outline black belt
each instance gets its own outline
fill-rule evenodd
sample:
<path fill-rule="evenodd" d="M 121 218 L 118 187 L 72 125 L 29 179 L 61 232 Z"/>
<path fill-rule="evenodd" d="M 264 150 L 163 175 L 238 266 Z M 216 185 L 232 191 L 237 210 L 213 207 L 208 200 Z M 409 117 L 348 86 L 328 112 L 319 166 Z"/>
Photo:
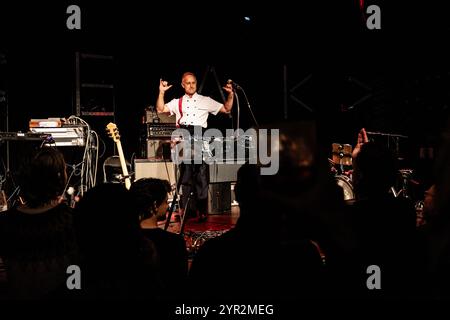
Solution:
<path fill-rule="evenodd" d="M 196 132 L 200 132 L 202 136 L 206 130 L 206 128 L 204 128 L 201 126 L 183 125 L 180 125 L 179 127 L 180 129 L 184 129 L 188 131 L 191 136 L 196 136 L 194 135 L 198 133 Z M 200 138 L 202 137 L 198 137 L 196 138 Z"/>

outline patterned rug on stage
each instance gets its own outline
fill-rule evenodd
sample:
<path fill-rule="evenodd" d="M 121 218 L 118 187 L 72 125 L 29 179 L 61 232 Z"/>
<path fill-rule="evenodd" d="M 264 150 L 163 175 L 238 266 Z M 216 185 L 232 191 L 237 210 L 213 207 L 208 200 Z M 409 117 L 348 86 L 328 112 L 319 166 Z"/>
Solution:
<path fill-rule="evenodd" d="M 194 231 L 186 231 L 184 236 L 189 256 L 189 258 L 193 258 L 193 257 L 200 248 L 207 240 L 220 236 L 231 229 L 225 230 L 216 230 Z"/>
<path fill-rule="evenodd" d="M 198 250 L 207 240 L 220 236 L 234 227 L 238 219 L 239 215 L 238 211 L 234 210 L 229 214 L 208 215 L 207 220 L 201 222 L 196 218 L 188 218 L 185 223 L 184 228 L 184 236 L 190 257 L 192 258 Z M 172 221 L 169 225 L 167 231 L 175 233 L 180 233 L 181 223 L 180 219 L 174 215 Z M 164 221 L 160 222 L 160 227 L 164 228 Z"/>
<path fill-rule="evenodd" d="M 188 250 L 190 255 L 194 255 L 201 246 L 205 242 L 210 239 L 217 237 L 223 234 L 233 228 L 237 220 L 237 217 L 233 215 L 208 215 L 207 221 L 199 223 L 196 219 L 192 219 L 188 220 L 185 226 L 185 238 Z"/>

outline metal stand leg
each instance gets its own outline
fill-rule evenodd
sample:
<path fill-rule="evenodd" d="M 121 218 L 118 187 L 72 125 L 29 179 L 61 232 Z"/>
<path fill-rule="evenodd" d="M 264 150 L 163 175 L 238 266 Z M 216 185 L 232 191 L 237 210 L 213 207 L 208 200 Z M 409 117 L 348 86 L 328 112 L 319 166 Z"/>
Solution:
<path fill-rule="evenodd" d="M 187 199 L 186 204 L 185 206 L 183 215 L 181 217 L 181 223 L 180 230 L 179 234 L 183 234 L 184 232 L 184 228 L 186 219 L 186 215 L 189 204 L 190 201 L 192 196 L 193 196 L 193 192 L 191 191 Z"/>
<path fill-rule="evenodd" d="M 175 205 L 177 201 L 179 192 L 177 191 L 180 189 L 181 185 L 182 177 L 182 172 L 184 175 L 184 173 L 181 169 L 180 171 L 180 176 L 178 179 L 177 185 L 175 191 L 171 205 L 169 209 L 169 211 L 164 228 L 164 230 L 167 230 L 170 224 L 170 222 Z"/>

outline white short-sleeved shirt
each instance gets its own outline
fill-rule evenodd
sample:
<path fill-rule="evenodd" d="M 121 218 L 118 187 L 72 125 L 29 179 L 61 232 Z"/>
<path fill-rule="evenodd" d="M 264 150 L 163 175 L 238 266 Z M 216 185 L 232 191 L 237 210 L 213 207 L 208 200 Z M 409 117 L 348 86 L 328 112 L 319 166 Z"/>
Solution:
<path fill-rule="evenodd" d="M 176 114 L 176 121 L 177 125 L 183 125 L 202 126 L 203 128 L 207 128 L 207 121 L 209 113 L 216 115 L 223 106 L 223 104 L 216 101 L 212 98 L 195 93 L 191 98 L 186 94 L 182 97 L 181 112 L 180 111 L 179 103 L 179 99 L 174 99 L 166 104 L 170 111 L 170 115 Z"/>

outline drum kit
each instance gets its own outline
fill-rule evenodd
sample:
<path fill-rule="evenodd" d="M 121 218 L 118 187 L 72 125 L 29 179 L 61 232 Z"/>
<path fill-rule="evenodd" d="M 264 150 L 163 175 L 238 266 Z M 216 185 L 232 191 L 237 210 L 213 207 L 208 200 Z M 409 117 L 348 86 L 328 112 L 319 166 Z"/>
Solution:
<path fill-rule="evenodd" d="M 352 146 L 349 144 L 332 143 L 332 158 L 328 159 L 330 166 L 331 171 L 338 186 L 342 188 L 345 201 L 350 201 L 354 200 L 355 196 L 353 189 L 352 180 Z"/>
<path fill-rule="evenodd" d="M 346 202 L 350 204 L 355 200 L 355 194 L 352 181 L 352 174 L 353 170 L 352 161 L 352 146 L 348 144 L 332 143 L 332 147 L 331 158 L 328 158 L 330 169 L 338 186 L 343 189 L 343 197 Z M 400 197 L 410 199 L 413 197 L 411 190 L 411 185 L 418 182 L 413 181 L 414 170 L 409 168 L 403 168 L 398 170 L 398 176 L 396 185 L 392 186 L 390 191 L 394 197 Z M 398 143 L 396 146 L 398 152 Z"/>

